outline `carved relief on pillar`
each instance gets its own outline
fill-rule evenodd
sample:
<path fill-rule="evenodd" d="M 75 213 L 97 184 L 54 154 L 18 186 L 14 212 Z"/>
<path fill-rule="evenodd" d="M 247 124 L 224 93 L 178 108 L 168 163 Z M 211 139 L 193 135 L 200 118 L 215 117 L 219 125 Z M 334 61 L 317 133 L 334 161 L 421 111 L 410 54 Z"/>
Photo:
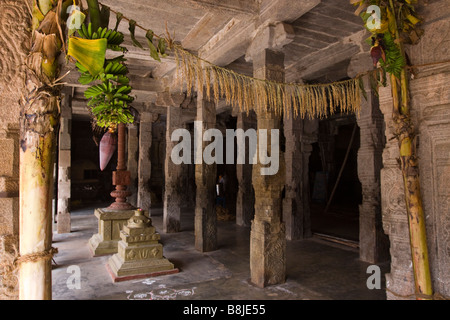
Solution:
<path fill-rule="evenodd" d="M 384 119 L 379 107 L 379 103 L 378 99 L 372 91 L 367 79 L 365 82 L 365 88 L 367 95 L 367 99 L 361 99 L 361 113 L 359 118 L 357 118 L 357 123 L 360 129 L 360 147 L 358 151 L 358 176 L 362 189 L 362 202 L 359 208 L 359 213 L 360 217 L 359 224 L 360 259 L 370 263 L 376 263 L 389 260 L 389 241 L 382 228 L 381 203 L 381 191 L 380 172 L 383 166 L 382 159 L 382 154 L 386 141 L 384 131 Z"/>
<path fill-rule="evenodd" d="M 183 191 L 183 187 L 181 179 L 183 164 L 176 164 L 172 162 L 171 154 L 174 147 L 178 142 L 171 141 L 173 131 L 179 129 L 183 126 L 182 119 L 182 109 L 178 106 L 167 106 L 166 136 L 165 174 L 165 184 L 163 210 L 163 231 L 167 233 L 175 232 L 179 232 L 181 228 L 180 218 L 181 216 L 181 200 Z"/>
<path fill-rule="evenodd" d="M 216 183 L 217 163 L 207 164 L 202 159 L 203 151 L 209 142 L 202 141 L 198 146 L 199 150 L 194 150 L 196 163 L 195 168 L 196 197 L 195 216 L 195 246 L 198 251 L 203 252 L 213 251 L 217 249 L 217 218 L 215 205 L 216 195 L 215 187 Z M 200 125 L 197 125 L 195 129 L 201 138 L 206 130 L 215 128 L 216 122 L 216 107 L 214 103 L 210 102 L 203 98 L 203 92 L 199 90 L 197 100 L 197 114 L 196 119 Z"/>
<path fill-rule="evenodd" d="M 449 189 L 450 173 L 450 165 L 448 161 L 450 154 L 450 92 L 448 85 L 450 78 L 450 73 L 441 73 L 436 75 L 419 77 L 410 82 L 412 119 L 416 128 L 421 187 L 423 205 L 426 221 L 430 266 L 434 291 L 446 296 L 450 295 L 450 261 L 449 257 L 450 239 L 449 235 L 450 225 L 450 194 Z M 381 177 L 382 195 L 383 226 L 391 241 L 391 272 L 386 277 L 387 281 L 388 299 L 414 299 L 414 280 L 410 253 L 408 223 L 405 206 L 403 182 L 400 170 L 397 163 L 398 154 L 398 146 L 396 140 L 389 140 L 393 137 L 392 120 L 392 104 L 390 88 L 380 88 L 380 105 L 385 117 L 387 142 L 383 155 L 383 162 L 384 166 Z"/>
<path fill-rule="evenodd" d="M 147 211 L 150 210 L 151 204 L 150 179 L 152 170 L 151 155 L 151 151 L 153 135 L 152 132 L 154 122 L 159 118 L 158 114 L 148 112 L 144 112 L 140 114 L 139 133 L 139 145 L 138 164 L 137 201 L 137 207 Z"/>
<path fill-rule="evenodd" d="M 19 116 L 20 110 L 19 101 L 25 89 L 24 73 L 25 63 L 31 41 L 31 19 L 26 1 L 4 0 L 0 2 L 0 59 L 0 149 L 1 156 L 0 165 L 0 207 L 0 245 L 4 244 L 7 252 L 13 253 L 13 245 L 18 249 L 19 243 L 19 136 Z M 3 283 L 15 283 L 16 279 L 9 279 L 5 278 Z M 15 290 L 9 298 L 13 299 L 17 298 L 18 290 Z M 5 258 L 0 253 L 0 262 Z"/>
<path fill-rule="evenodd" d="M 424 17 L 424 23 L 420 26 L 424 31 L 424 33 L 417 45 L 411 46 L 406 46 L 407 53 L 413 65 L 432 63 L 440 61 L 447 61 L 450 54 L 450 20 L 447 18 L 450 13 L 450 8 L 447 0 L 435 0 L 433 1 L 427 1 L 426 5 L 421 5 L 419 8 L 419 14 Z M 435 72 L 435 67 L 441 67 L 439 66 L 432 66 L 423 71 L 428 73 Z M 445 68 L 447 72 L 450 71 L 450 66 L 448 63 Z"/>
<path fill-rule="evenodd" d="M 450 296 L 450 182 L 450 141 L 450 90 L 448 86 L 450 79 L 450 73 L 441 73 L 433 76 L 419 78 L 411 82 L 411 102 L 415 116 L 414 120 L 419 134 L 418 147 L 419 164 L 423 203 L 426 219 L 430 264 L 434 291 L 446 296 Z"/>
<path fill-rule="evenodd" d="M 137 205 L 137 200 L 138 178 L 138 164 L 139 142 L 139 133 L 140 129 L 138 124 L 127 124 L 127 168 L 130 173 L 130 183 L 128 187 L 128 191 L 132 194 L 128 198 L 128 202 L 132 205 L 136 207 Z"/>
<path fill-rule="evenodd" d="M 283 151 L 279 150 L 279 156 L 278 160 L 279 166 L 278 171 L 272 175 L 261 175 L 261 170 L 263 166 L 259 161 L 253 165 L 252 176 L 252 183 L 255 193 L 255 216 L 252 222 L 250 241 L 251 254 L 250 258 L 251 282 L 260 287 L 285 282 L 285 269 L 286 259 L 285 255 L 286 245 L 285 225 L 282 221 L 282 202 L 281 198 L 282 190 L 286 182 L 286 165 Z M 284 54 L 268 49 L 264 49 L 253 57 L 254 74 L 255 78 L 284 82 Z M 268 130 L 268 142 L 272 139 L 272 129 L 281 130 L 281 121 L 280 117 L 271 112 L 261 110 L 257 112 L 257 130 Z M 272 154 L 270 142 L 268 145 L 267 154 Z M 279 131 L 279 136 L 283 135 Z"/>
<path fill-rule="evenodd" d="M 383 229 L 389 237 L 390 242 L 391 270 L 389 274 L 386 274 L 386 281 L 387 295 L 388 299 L 397 299 L 401 296 L 408 296 L 414 293 L 414 278 L 409 243 L 409 235 L 404 193 L 401 171 L 396 160 L 399 156 L 398 144 L 395 139 L 391 139 L 394 134 L 392 115 L 392 98 L 389 86 L 384 88 L 379 88 L 379 95 L 380 109 L 383 113 L 386 125 L 385 129 L 386 143 L 383 153 L 383 168 L 381 171 L 381 196 L 382 218 Z"/>
<path fill-rule="evenodd" d="M 0 80 L 0 88 L 3 96 L 6 92 L 17 93 L 21 91 L 17 88 L 23 88 L 24 80 L 23 68 L 24 66 L 24 61 L 29 51 L 30 39 L 31 34 L 30 31 L 31 21 L 28 7 L 25 1 L 5 0 L 0 3 L 0 21 L 2 21 L 0 28 L 1 39 L 0 40 L 0 68 L 2 76 Z M 17 99 L 14 98 L 15 94 L 11 95 L 11 102 L 16 103 Z M 5 120 L 3 116 L 2 114 L 2 120 Z"/>
<path fill-rule="evenodd" d="M 301 239 L 306 238 L 311 236 L 311 226 L 309 202 L 309 158 L 312 151 L 312 144 L 318 140 L 318 120 L 300 119 L 301 118 L 293 119 L 284 119 L 284 133 L 286 141 L 286 149 L 285 153 L 286 169 L 285 197 L 283 201 L 283 220 L 286 226 L 286 236 L 288 240 Z"/>
<path fill-rule="evenodd" d="M 236 164 L 236 175 L 238 182 L 238 189 L 236 201 L 236 224 L 242 226 L 250 226 L 254 215 L 254 207 L 255 197 L 252 182 L 252 164 L 246 160 L 244 164 Z M 252 110 L 248 115 L 244 113 L 239 113 L 237 117 L 237 128 L 246 131 L 250 129 L 256 129 L 256 115 Z M 246 159 L 250 159 L 248 146 L 246 148 Z"/>

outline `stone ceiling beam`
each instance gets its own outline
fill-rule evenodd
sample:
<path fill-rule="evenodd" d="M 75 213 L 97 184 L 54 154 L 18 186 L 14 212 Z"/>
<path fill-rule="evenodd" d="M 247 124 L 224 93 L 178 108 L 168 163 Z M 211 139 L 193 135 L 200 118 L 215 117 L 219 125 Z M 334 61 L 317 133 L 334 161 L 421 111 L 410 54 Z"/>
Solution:
<path fill-rule="evenodd" d="M 227 65 L 244 55 L 252 41 L 252 37 L 258 32 L 258 28 L 262 25 L 266 25 L 271 22 L 290 22 L 297 19 L 319 4 L 322 0 L 289 1 L 291 0 L 264 0 L 261 6 L 261 10 L 259 15 L 255 16 L 253 20 L 246 19 L 241 20 L 236 17 L 231 19 L 229 23 L 205 44 L 199 51 L 200 56 L 214 64 L 221 65 Z"/>
<path fill-rule="evenodd" d="M 268 48 L 272 50 L 281 50 L 285 46 L 292 42 L 295 38 L 295 34 L 294 30 L 292 26 L 286 23 L 280 22 L 270 23 L 259 27 L 250 45 L 247 50 L 245 58 L 246 58 L 246 61 L 251 61 L 255 55 L 259 53 Z"/>
<path fill-rule="evenodd" d="M 247 48 L 250 43 L 250 38 L 255 29 L 255 21 L 239 20 L 233 17 L 225 26 L 225 27 L 214 35 L 199 51 L 199 55 L 203 58 L 214 64 L 222 66 L 228 65 L 243 55 L 244 55 Z"/>
<path fill-rule="evenodd" d="M 286 79 L 287 82 L 293 82 L 299 79 L 311 79 L 337 64 L 349 59 L 353 55 L 364 51 L 361 46 L 362 39 L 366 36 L 366 31 L 363 30 L 339 41 L 331 44 L 319 50 L 314 51 L 308 55 L 304 55 L 301 59 L 286 59 L 286 70 L 287 68 Z M 293 43 L 287 46 L 287 51 L 291 50 L 297 45 Z"/>
<path fill-rule="evenodd" d="M 258 14 L 260 9 L 260 5 L 258 0 L 185 0 L 186 3 L 191 5 L 194 7 L 200 7 L 204 9 L 207 9 L 213 12 L 219 12 L 223 13 L 227 12 L 234 13 L 244 13 L 250 15 Z"/>
<path fill-rule="evenodd" d="M 292 22 L 296 20 L 303 15 L 321 3 L 321 0 L 305 0 L 301 1 L 283 0 L 263 0 L 261 5 L 260 20 L 263 23 L 268 21 L 269 22 L 281 21 L 286 22 Z"/>
<path fill-rule="evenodd" d="M 232 17 L 232 15 L 227 13 L 219 14 L 211 12 L 207 12 L 193 27 L 187 35 L 181 42 L 181 44 L 185 49 L 197 51 L 201 47 L 219 31 L 227 24 Z"/>

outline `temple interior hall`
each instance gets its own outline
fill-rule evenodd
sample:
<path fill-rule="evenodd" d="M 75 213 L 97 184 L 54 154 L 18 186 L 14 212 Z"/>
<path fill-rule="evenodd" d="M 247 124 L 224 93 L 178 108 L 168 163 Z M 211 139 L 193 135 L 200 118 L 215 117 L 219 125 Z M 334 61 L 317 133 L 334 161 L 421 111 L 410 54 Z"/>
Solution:
<path fill-rule="evenodd" d="M 408 300 L 450 298 L 450 0 L 392 1 L 414 9 L 421 20 L 417 23 L 411 14 L 409 22 L 421 30 L 408 33 L 412 40 L 399 40 L 404 63 L 398 77 L 382 72 L 382 53 L 375 62 L 373 49 L 388 50 L 365 27 L 358 1 L 340 0 L 99 0 L 102 10 L 110 9 L 109 27 L 124 34 L 123 56 L 103 56 L 126 65 L 131 95 L 128 111 L 134 121 L 103 126 L 88 105 L 90 84 L 83 83 L 73 58 L 61 56 L 61 79 L 31 91 L 30 69 L 25 67 L 31 49 L 31 14 L 35 1 L 0 1 L 0 8 L 0 112 L 0 300 L 15 300 L 21 297 L 60 300 Z M 57 91 L 58 125 L 50 130 L 54 151 L 44 152 L 45 140 L 35 149 L 26 147 L 42 127 L 33 124 L 51 113 L 27 114 L 23 106 Z M 26 175 L 30 166 L 26 154 L 33 152 L 54 161 L 41 180 L 49 179 L 48 203 L 43 200 L 24 217 L 24 210 L 42 190 L 30 190 Z M 171 46 L 146 49 L 146 43 L 166 38 Z M 50 208 L 45 218 L 38 218 L 46 204 Z M 165 51 L 159 60 L 154 58 L 155 50 Z M 87 0 L 73 1 L 87 8 Z M 45 241 L 32 242 L 45 233 Z"/>

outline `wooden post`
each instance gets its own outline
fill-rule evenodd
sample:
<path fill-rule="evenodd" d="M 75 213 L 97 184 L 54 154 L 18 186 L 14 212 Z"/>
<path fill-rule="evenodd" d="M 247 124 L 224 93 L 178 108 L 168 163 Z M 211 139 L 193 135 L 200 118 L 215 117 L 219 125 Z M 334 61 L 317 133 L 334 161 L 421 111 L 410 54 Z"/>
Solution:
<path fill-rule="evenodd" d="M 128 191 L 126 186 L 130 184 L 130 172 L 127 170 L 125 158 L 125 129 L 126 131 L 125 124 L 121 123 L 118 126 L 118 158 L 116 171 L 113 172 L 113 183 L 116 187 L 115 191 L 111 192 L 111 196 L 115 198 L 115 202 L 110 205 L 108 209 L 123 210 L 129 210 L 135 208 L 127 202 L 127 197 L 132 194 Z"/>

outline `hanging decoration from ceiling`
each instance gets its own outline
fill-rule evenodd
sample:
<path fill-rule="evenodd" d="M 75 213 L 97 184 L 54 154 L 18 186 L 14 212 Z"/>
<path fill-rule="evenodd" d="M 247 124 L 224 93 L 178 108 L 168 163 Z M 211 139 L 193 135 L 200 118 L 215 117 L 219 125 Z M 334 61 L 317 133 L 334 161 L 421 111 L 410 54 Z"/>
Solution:
<path fill-rule="evenodd" d="M 158 38 L 158 46 L 151 45 L 153 41 L 148 41 L 150 54 L 156 61 L 160 57 L 165 57 L 167 49 L 173 52 L 176 62 L 176 77 L 181 90 L 186 89 L 189 96 L 200 88 L 205 88 L 207 100 L 213 100 L 217 103 L 220 99 L 224 99 L 228 104 L 242 112 L 249 112 L 250 110 L 272 112 L 280 116 L 290 117 L 315 118 L 313 117 L 324 118 L 335 113 L 353 113 L 359 115 L 360 111 L 360 96 L 362 85 L 362 77 L 325 84 L 312 84 L 308 85 L 295 83 L 284 83 L 260 79 L 240 74 L 229 69 L 215 65 L 185 49 L 174 41 L 166 27 L 166 35 L 162 36 L 155 35 L 152 30 L 136 25 L 147 33 L 147 41 L 149 33 L 154 38 Z M 143 47 L 137 44 L 132 31 L 133 44 Z M 378 69 L 368 73 L 378 73 Z"/>
<path fill-rule="evenodd" d="M 217 103 L 222 97 L 229 104 L 241 112 L 249 112 L 250 110 L 272 112 L 280 116 L 293 117 L 325 118 L 334 113 L 354 113 L 359 115 L 360 109 L 360 78 L 356 78 L 327 84 L 314 84 L 310 85 L 291 83 L 284 83 L 259 79 L 240 74 L 228 69 L 217 66 L 189 52 L 178 45 L 172 44 L 170 48 L 174 52 L 177 64 L 177 78 L 185 81 L 188 93 L 199 88 L 206 87 L 206 98 L 210 100 L 214 98 Z"/>

